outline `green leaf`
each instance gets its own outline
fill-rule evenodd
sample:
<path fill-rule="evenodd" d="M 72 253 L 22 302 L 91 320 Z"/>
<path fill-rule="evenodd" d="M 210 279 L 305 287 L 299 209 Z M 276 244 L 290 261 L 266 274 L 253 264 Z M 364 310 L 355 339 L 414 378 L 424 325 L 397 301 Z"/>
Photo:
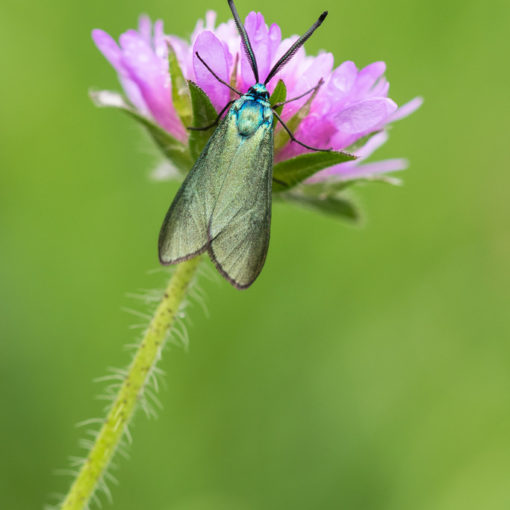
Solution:
<path fill-rule="evenodd" d="M 192 109 L 191 98 L 188 84 L 184 76 L 173 47 L 168 44 L 168 55 L 169 71 L 171 79 L 172 91 L 172 101 L 177 113 L 185 127 L 190 126 L 193 118 Z"/>
<path fill-rule="evenodd" d="M 279 80 L 270 98 L 270 103 L 272 107 L 278 103 L 285 102 L 287 94 L 287 90 L 285 84 L 282 80 Z M 283 109 L 283 105 L 275 108 L 276 114 L 280 115 Z M 273 122 L 273 127 L 277 124 L 277 119 L 275 118 Z"/>
<path fill-rule="evenodd" d="M 101 91 L 97 92 L 91 92 L 90 96 L 96 105 L 100 107 L 109 107 L 118 109 L 127 114 L 141 124 L 147 131 L 153 140 L 163 153 L 180 172 L 187 173 L 192 166 L 193 162 L 186 146 L 150 119 L 142 115 L 129 105 L 120 94 L 107 91 Z"/>
<path fill-rule="evenodd" d="M 334 216 L 353 223 L 358 223 L 361 219 L 361 214 L 359 209 L 353 201 L 345 197 L 336 195 L 326 196 L 310 196 L 294 193 L 287 193 L 282 195 L 282 200 L 290 201 L 302 206 L 306 207 L 319 212 Z"/>
<path fill-rule="evenodd" d="M 280 162 L 275 165 L 273 171 L 273 192 L 278 192 L 286 190 L 300 183 L 313 175 L 317 172 L 340 163 L 354 160 L 357 157 L 344 152 L 338 152 L 333 151 L 329 152 L 316 152 L 303 154 L 291 159 Z"/>
<path fill-rule="evenodd" d="M 214 107 L 208 97 L 202 89 L 192 81 L 188 81 L 191 97 L 193 116 L 193 127 L 204 127 L 209 125 L 216 121 L 218 115 Z M 216 127 L 212 127 L 205 131 L 190 131 L 189 143 L 189 147 L 192 158 L 196 160 L 201 153 L 207 142 Z"/>

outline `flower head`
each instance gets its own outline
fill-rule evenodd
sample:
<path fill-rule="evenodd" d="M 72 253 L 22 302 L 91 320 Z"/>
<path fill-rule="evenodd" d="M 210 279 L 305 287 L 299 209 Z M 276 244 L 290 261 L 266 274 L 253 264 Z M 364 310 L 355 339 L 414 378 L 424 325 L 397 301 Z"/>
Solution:
<path fill-rule="evenodd" d="M 284 82 L 288 98 L 297 97 L 316 85 L 322 79 L 324 83 L 310 101 L 309 96 L 285 105 L 281 116 L 285 122 L 302 112 L 295 134 L 300 141 L 315 147 L 354 151 L 359 158 L 355 161 L 342 163 L 325 169 L 313 176 L 310 182 L 328 179 L 345 180 L 361 178 L 384 172 L 399 170 L 406 167 L 406 160 L 398 159 L 363 165 L 359 164 L 387 139 L 386 127 L 391 123 L 411 113 L 421 105 L 421 99 L 417 98 L 400 108 L 388 95 L 390 85 L 384 76 L 386 67 L 384 62 L 376 62 L 359 70 L 352 61 L 347 61 L 335 68 L 332 54 L 325 51 L 310 57 L 302 46 L 287 65 L 271 79 L 267 86 L 272 93 L 280 79 Z M 188 135 L 172 102 L 171 81 L 168 64 L 168 50 L 172 48 L 185 78 L 194 82 L 206 93 L 218 113 L 231 99 L 231 91 L 214 77 L 197 57 L 197 53 L 224 82 L 231 83 L 244 94 L 254 83 L 255 78 L 241 44 L 241 40 L 233 20 L 216 26 L 216 13 L 209 10 L 204 20 L 199 20 L 188 41 L 173 35 L 164 35 L 162 21 L 152 24 L 147 16 L 141 17 L 138 30 L 130 30 L 121 35 L 118 44 L 103 30 L 93 30 L 93 40 L 116 70 L 127 97 L 137 112 L 151 119 L 178 140 L 186 142 Z M 282 39 L 281 28 L 275 24 L 268 27 L 261 13 L 252 12 L 246 17 L 245 26 L 257 60 L 261 81 L 265 78 L 274 64 L 296 40 L 297 36 Z M 275 161 L 285 161 L 308 150 L 286 139 L 281 145 L 275 148 Z"/>

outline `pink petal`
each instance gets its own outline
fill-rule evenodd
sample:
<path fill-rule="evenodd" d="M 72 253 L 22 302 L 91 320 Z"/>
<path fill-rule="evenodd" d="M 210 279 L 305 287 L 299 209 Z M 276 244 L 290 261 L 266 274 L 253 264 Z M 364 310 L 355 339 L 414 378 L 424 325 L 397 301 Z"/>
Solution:
<path fill-rule="evenodd" d="M 380 77 L 374 85 L 371 91 L 370 90 L 370 95 L 373 97 L 387 97 L 389 90 L 389 84 L 387 80 L 383 77 Z"/>
<path fill-rule="evenodd" d="M 157 20 L 154 25 L 154 39 L 153 44 L 156 55 L 164 61 L 164 65 L 167 66 L 168 50 L 166 39 L 164 35 L 163 26 L 163 20 Z"/>
<path fill-rule="evenodd" d="M 197 51 L 208 65 L 220 78 L 228 83 L 230 79 L 229 56 L 224 46 L 218 38 L 211 31 L 203 31 L 197 38 L 193 50 L 193 61 L 196 83 L 209 97 L 212 103 L 219 112 L 228 102 L 230 97 L 230 90 L 216 79 L 196 56 Z"/>
<path fill-rule="evenodd" d="M 211 10 L 210 10 L 206 12 L 206 21 L 205 26 L 206 30 L 214 31 L 217 15 L 215 11 Z"/>
<path fill-rule="evenodd" d="M 191 43 L 193 46 L 195 42 L 198 35 L 204 31 L 204 20 L 200 19 L 199 19 L 196 24 L 195 28 L 191 35 Z"/>
<path fill-rule="evenodd" d="M 330 74 L 333 67 L 334 58 L 331 53 L 322 53 L 311 60 L 308 66 L 300 75 L 300 79 L 292 89 L 288 93 L 288 99 L 299 96 L 318 84 L 319 81 L 322 77 L 325 81 Z M 288 104 L 284 109 L 284 118 L 290 118 L 307 102 L 310 96 L 306 96 L 300 100 Z M 314 112 L 316 100 L 313 101 L 311 112 Z"/>
<path fill-rule="evenodd" d="M 305 49 L 302 46 L 293 57 L 283 68 L 277 75 L 272 78 L 268 85 L 268 89 L 271 93 L 279 81 L 282 80 L 286 85 L 288 97 L 299 95 L 295 93 L 296 89 L 299 84 L 299 70 L 307 65 Z M 270 68 L 280 59 L 298 38 L 298 36 L 293 36 L 293 37 L 283 40 L 279 45 L 276 52 L 273 56 Z"/>
<path fill-rule="evenodd" d="M 357 163 L 358 162 L 362 161 L 370 156 L 387 141 L 389 137 L 387 131 L 381 131 L 370 138 L 365 144 L 365 145 L 356 151 L 355 152 L 358 157 Z"/>
<path fill-rule="evenodd" d="M 253 12 L 250 12 L 246 18 L 245 23 L 245 27 L 256 59 L 260 80 L 264 80 L 270 70 L 271 58 L 271 49 L 269 43 L 269 33 L 262 14 Z M 243 84 L 248 87 L 256 83 L 255 77 L 251 68 L 249 60 L 244 51 L 241 58 L 241 72 Z"/>
<path fill-rule="evenodd" d="M 368 177 L 379 174 L 405 170 L 408 166 L 408 162 L 406 159 L 399 158 L 395 159 L 390 159 L 362 165 L 354 165 L 350 167 L 342 169 L 342 164 L 327 170 L 331 170 L 330 176 L 336 174 L 342 177 L 342 179 L 348 180 L 356 178 Z"/>
<path fill-rule="evenodd" d="M 373 98 L 361 101 L 345 109 L 337 115 L 335 123 L 339 131 L 343 134 L 355 134 L 368 133 L 394 113 L 398 106 L 390 99 L 386 98 Z"/>
<path fill-rule="evenodd" d="M 192 48 L 187 42 L 176 36 L 166 36 L 165 39 L 170 45 L 173 49 L 177 57 L 179 63 L 184 75 L 188 79 L 195 79 L 194 75 L 192 54 Z"/>
<path fill-rule="evenodd" d="M 364 94 L 368 93 L 376 83 L 378 79 L 382 77 L 386 69 L 386 64 L 383 62 L 376 62 L 367 66 L 360 71 L 357 78 L 356 83 L 356 91 L 357 97 L 361 97 Z"/>
<path fill-rule="evenodd" d="M 115 69 L 118 73 L 119 79 L 124 89 L 129 100 L 142 114 L 147 115 L 149 111 L 138 86 L 130 77 L 128 71 L 122 63 L 122 52 L 111 36 L 102 30 L 97 29 L 92 31 L 92 37 L 96 45 Z"/>
<path fill-rule="evenodd" d="M 422 106 L 423 102 L 423 97 L 417 97 L 412 100 L 398 108 L 398 110 L 391 116 L 390 122 L 393 122 L 399 120 L 408 116 Z"/>
<path fill-rule="evenodd" d="M 139 17 L 138 31 L 143 39 L 148 43 L 146 44 L 151 44 L 152 34 L 152 24 L 149 15 L 143 15 Z"/>
<path fill-rule="evenodd" d="M 348 100 L 355 83 L 358 71 L 354 63 L 350 61 L 346 61 L 334 70 L 320 91 L 314 103 L 313 111 L 319 114 L 325 115 L 333 117 L 335 113 L 340 112 Z"/>
<path fill-rule="evenodd" d="M 312 183 L 328 180 L 350 180 L 360 178 L 366 178 L 383 173 L 405 170 L 408 166 L 408 161 L 404 159 L 392 159 L 361 165 L 357 162 L 360 160 L 348 162 L 333 166 L 319 172 L 306 181 Z"/>
<path fill-rule="evenodd" d="M 98 48 L 118 73 L 124 73 L 126 72 L 121 62 L 122 52 L 114 39 L 107 33 L 99 29 L 94 29 L 92 32 L 92 39 Z"/>
<path fill-rule="evenodd" d="M 345 95 L 351 91 L 355 83 L 358 72 L 356 65 L 351 61 L 346 61 L 341 64 L 332 74 L 330 81 L 328 85 L 333 89 L 334 93 Z"/>
<path fill-rule="evenodd" d="M 266 75 L 261 74 L 260 78 L 265 81 L 266 76 L 270 71 L 275 61 L 275 57 L 278 51 L 282 39 L 281 29 L 277 24 L 273 24 L 269 29 L 268 37 L 268 41 L 270 58 L 268 67 Z"/>
<path fill-rule="evenodd" d="M 150 111 L 147 105 L 137 84 L 132 80 L 128 77 L 119 74 L 119 80 L 129 100 L 134 107 L 141 113 L 146 116 L 151 116 Z"/>
<path fill-rule="evenodd" d="M 228 46 L 229 51 L 230 55 L 235 55 L 239 53 L 240 45 L 240 38 L 237 29 L 233 20 L 230 20 L 226 23 L 220 24 L 215 31 L 215 35 Z"/>
<path fill-rule="evenodd" d="M 122 63 L 129 73 L 129 77 L 137 84 L 144 100 L 151 112 L 154 119 L 165 129 L 181 139 L 185 137 L 186 133 L 176 113 L 171 100 L 170 77 L 164 69 L 162 60 L 158 58 L 152 49 L 136 31 L 131 30 L 121 35 L 120 42 L 123 52 Z"/>
<path fill-rule="evenodd" d="M 308 115 L 302 122 L 295 135 L 298 140 L 307 144 L 320 148 L 328 148 L 331 146 L 330 141 L 331 137 L 336 131 L 336 127 L 327 119 L 313 115 Z M 281 161 L 309 151 L 298 144 L 289 141 L 281 151 L 276 156 L 276 161 Z"/>

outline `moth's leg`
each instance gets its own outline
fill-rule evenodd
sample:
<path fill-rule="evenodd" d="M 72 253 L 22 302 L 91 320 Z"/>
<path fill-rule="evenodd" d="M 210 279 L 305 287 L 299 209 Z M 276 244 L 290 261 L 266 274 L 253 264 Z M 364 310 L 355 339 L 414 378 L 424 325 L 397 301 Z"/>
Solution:
<path fill-rule="evenodd" d="M 279 115 L 275 112 L 273 110 L 273 114 L 281 124 L 288 134 L 292 141 L 303 147 L 313 151 L 329 152 L 333 150 L 331 148 L 327 149 L 315 148 L 301 142 L 295 138 L 293 134 L 283 121 Z"/>
<path fill-rule="evenodd" d="M 195 131 L 205 131 L 214 127 L 218 124 L 222 116 L 225 112 L 234 102 L 235 101 L 230 101 L 222 110 L 218 115 L 215 121 L 211 124 L 207 126 L 201 127 L 187 127 L 188 130 Z"/>
<path fill-rule="evenodd" d="M 282 102 L 277 103 L 271 107 L 274 108 L 272 109 L 280 107 L 289 103 L 300 99 L 312 93 L 315 95 L 319 91 L 320 87 L 324 84 L 324 82 L 323 78 L 321 78 L 315 87 L 314 87 L 297 97 Z"/>
<path fill-rule="evenodd" d="M 202 58 L 198 52 L 195 52 L 196 56 L 212 75 L 221 83 L 240 96 L 244 95 L 242 93 L 238 91 L 229 84 L 220 78 L 209 66 Z"/>

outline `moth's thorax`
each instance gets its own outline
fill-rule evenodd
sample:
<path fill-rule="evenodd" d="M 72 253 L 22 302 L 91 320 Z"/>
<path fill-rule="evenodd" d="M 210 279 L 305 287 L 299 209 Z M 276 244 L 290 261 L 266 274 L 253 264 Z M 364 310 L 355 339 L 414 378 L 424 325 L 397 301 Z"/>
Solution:
<path fill-rule="evenodd" d="M 250 136 L 254 134 L 262 124 L 271 124 L 273 120 L 273 115 L 269 100 L 269 94 L 265 86 L 261 84 L 257 84 L 250 88 L 248 92 L 235 102 L 233 107 L 233 111 L 236 116 L 236 123 L 239 134 L 243 136 Z"/>

